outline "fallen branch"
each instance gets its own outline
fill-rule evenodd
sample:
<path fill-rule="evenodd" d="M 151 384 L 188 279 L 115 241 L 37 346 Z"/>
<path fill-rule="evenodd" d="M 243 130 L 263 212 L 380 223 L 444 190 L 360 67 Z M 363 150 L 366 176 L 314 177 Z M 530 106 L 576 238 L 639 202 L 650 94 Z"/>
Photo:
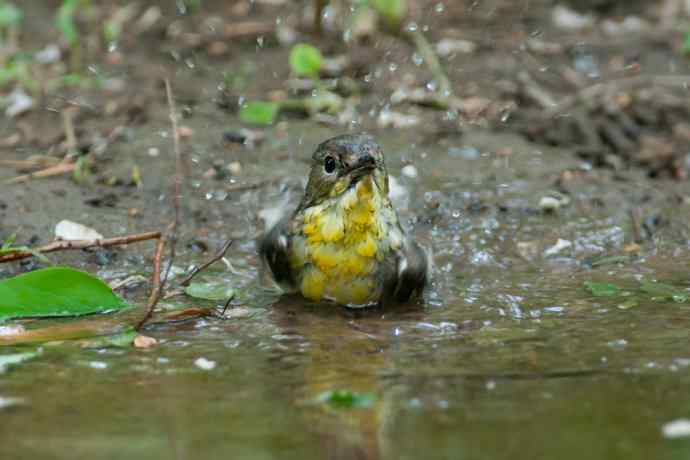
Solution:
<path fill-rule="evenodd" d="M 150 319 L 156 306 L 160 299 L 164 288 L 165 280 L 161 280 L 161 274 L 162 258 L 166 241 L 165 237 L 161 237 L 158 241 L 154 257 L 154 267 L 152 277 L 152 289 L 149 297 L 144 315 L 138 323 L 135 328 L 138 332 L 143 327 L 146 322 Z"/>
<path fill-rule="evenodd" d="M 10 179 L 4 182 L 6 185 L 10 185 L 20 183 L 27 182 L 33 179 L 50 177 L 74 172 L 76 165 L 75 163 L 61 163 L 36 172 L 18 176 L 12 179 Z"/>
<path fill-rule="evenodd" d="M 202 271 L 217 261 L 223 258 L 228 250 L 233 244 L 233 240 L 227 240 L 220 250 L 210 259 L 201 265 L 193 269 L 191 273 L 184 278 L 179 284 L 182 286 L 187 286 L 192 280 L 196 276 Z"/>
<path fill-rule="evenodd" d="M 161 237 L 161 233 L 156 231 L 139 234 L 111 238 L 91 240 L 59 240 L 37 248 L 29 252 L 25 250 L 18 250 L 15 252 L 8 252 L 0 255 L 0 263 L 2 263 L 19 260 L 31 257 L 38 253 L 47 253 L 65 250 L 71 250 L 86 249 L 98 247 L 106 247 L 124 245 L 147 240 L 158 239 Z"/>

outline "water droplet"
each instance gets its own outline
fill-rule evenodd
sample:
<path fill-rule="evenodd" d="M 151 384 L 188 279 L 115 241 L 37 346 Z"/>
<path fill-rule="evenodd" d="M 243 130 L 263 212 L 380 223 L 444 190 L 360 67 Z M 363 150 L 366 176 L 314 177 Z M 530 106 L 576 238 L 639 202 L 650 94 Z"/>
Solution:
<path fill-rule="evenodd" d="M 421 66 L 423 64 L 424 60 L 422 56 L 419 53 L 415 52 L 414 54 L 413 52 L 412 59 L 413 63 L 417 66 Z"/>
<path fill-rule="evenodd" d="M 414 22 L 412 22 L 408 24 L 407 29 L 410 32 L 414 32 L 418 30 L 418 25 Z"/>
<path fill-rule="evenodd" d="M 435 5 L 434 9 L 436 13 L 443 13 L 445 10 L 445 5 L 442 3 L 440 2 Z"/>

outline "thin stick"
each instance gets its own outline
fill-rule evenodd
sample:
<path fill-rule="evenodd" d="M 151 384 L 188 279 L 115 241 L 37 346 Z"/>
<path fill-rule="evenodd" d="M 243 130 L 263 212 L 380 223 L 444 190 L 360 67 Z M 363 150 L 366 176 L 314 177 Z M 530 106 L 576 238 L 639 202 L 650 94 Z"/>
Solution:
<path fill-rule="evenodd" d="M 267 34 L 273 32 L 275 29 L 275 23 L 269 22 L 245 21 L 247 22 L 240 22 L 227 24 L 223 33 L 224 38 L 228 39 L 239 38 L 255 35 Z"/>
<path fill-rule="evenodd" d="M 180 137 L 178 127 L 176 109 L 169 79 L 165 79 L 165 84 L 167 100 L 169 107 L 169 114 L 173 136 L 173 146 L 175 158 L 176 171 L 174 181 L 174 193 L 173 197 L 174 215 L 174 220 L 171 226 L 170 233 L 170 260 L 164 276 L 162 284 L 165 285 L 168 279 L 176 255 L 177 235 L 180 217 L 182 178 L 183 169 L 180 145 Z"/>
<path fill-rule="evenodd" d="M 7 186 L 8 185 L 26 182 L 36 178 L 43 178 L 50 177 L 73 172 L 76 167 L 76 163 L 60 163 L 58 164 L 39 171 L 15 177 L 4 182 Z"/>
<path fill-rule="evenodd" d="M 145 314 L 140 321 L 135 328 L 138 332 L 151 317 L 154 309 L 161 297 L 164 285 L 164 281 L 161 280 L 161 273 L 162 257 L 164 250 L 166 241 L 165 237 L 161 237 L 158 241 L 154 258 L 154 268 L 152 276 L 152 288 L 146 308 Z"/>
<path fill-rule="evenodd" d="M 210 259 L 201 265 L 193 269 L 191 273 L 184 278 L 179 284 L 182 286 L 187 286 L 191 282 L 194 277 L 211 265 L 225 256 L 226 253 L 233 243 L 233 240 L 227 240 L 220 250 Z"/>
<path fill-rule="evenodd" d="M 77 150 L 78 144 L 74 128 L 73 120 L 74 112 L 73 114 L 74 109 L 68 108 L 62 112 L 64 129 L 65 133 L 67 152 L 66 160 L 72 157 L 76 157 L 78 154 Z"/>
<path fill-rule="evenodd" d="M 33 252 L 29 252 L 21 250 L 0 255 L 0 263 L 2 263 L 19 260 L 31 257 L 36 253 L 47 253 L 65 250 L 87 249 L 97 247 L 105 247 L 123 245 L 153 239 L 158 239 L 162 236 L 160 232 L 149 232 L 138 234 L 111 238 L 91 240 L 59 240 L 37 248 Z"/>

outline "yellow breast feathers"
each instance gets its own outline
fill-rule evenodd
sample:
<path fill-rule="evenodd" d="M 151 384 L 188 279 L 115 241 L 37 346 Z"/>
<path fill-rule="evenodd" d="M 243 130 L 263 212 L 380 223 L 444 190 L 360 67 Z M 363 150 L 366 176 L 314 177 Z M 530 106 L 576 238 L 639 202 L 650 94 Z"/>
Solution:
<path fill-rule="evenodd" d="M 289 261 L 294 271 L 301 274 L 298 284 L 302 295 L 315 301 L 326 299 L 353 306 L 365 305 L 377 302 L 383 289 L 380 266 L 389 250 L 400 248 L 401 236 L 387 198 L 383 197 L 370 176 L 364 178 L 340 197 L 306 209 L 303 214 L 302 235 L 294 237 Z"/>

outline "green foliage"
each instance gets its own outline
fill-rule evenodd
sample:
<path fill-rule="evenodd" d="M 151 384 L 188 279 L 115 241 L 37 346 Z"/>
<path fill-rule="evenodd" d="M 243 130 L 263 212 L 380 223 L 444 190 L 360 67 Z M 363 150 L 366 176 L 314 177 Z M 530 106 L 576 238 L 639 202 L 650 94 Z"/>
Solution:
<path fill-rule="evenodd" d="M 389 26 L 396 28 L 400 27 L 407 14 L 407 4 L 406 0 L 369 0 L 372 6 Z"/>
<path fill-rule="evenodd" d="M 190 296 L 195 298 L 214 301 L 231 299 L 235 294 L 234 290 L 227 285 L 227 283 L 222 282 L 220 283 L 192 283 L 185 288 L 185 293 Z"/>
<path fill-rule="evenodd" d="M 683 52 L 686 54 L 690 55 L 690 31 L 686 32 L 684 41 L 683 46 Z"/>
<path fill-rule="evenodd" d="M 35 257 L 42 261 L 42 262 L 50 265 L 51 263 L 49 259 L 45 255 L 26 246 L 15 246 L 14 244 L 16 240 L 16 234 L 12 234 L 5 240 L 0 248 L 0 256 L 12 253 L 22 252 L 26 252 L 30 253 Z"/>
<path fill-rule="evenodd" d="M 116 42 L 119 38 L 122 32 L 122 28 L 120 23 L 115 21 L 107 21 L 103 27 L 103 33 L 105 41 L 108 43 Z"/>
<path fill-rule="evenodd" d="M 0 5 L 0 27 L 6 28 L 17 25 L 22 21 L 23 17 L 23 11 L 19 9 L 11 3 L 2 2 Z"/>
<path fill-rule="evenodd" d="M 242 106 L 239 115 L 240 120 L 246 123 L 260 125 L 269 125 L 273 123 L 279 111 L 280 107 L 277 103 L 258 101 L 253 101 Z"/>
<path fill-rule="evenodd" d="M 608 283 L 601 283 L 586 281 L 584 284 L 586 289 L 593 295 L 596 297 L 610 297 L 618 295 L 620 292 L 620 288 L 614 284 Z"/>
<path fill-rule="evenodd" d="M 74 19 L 75 13 L 82 0 L 64 0 L 57 12 L 56 19 L 56 25 L 69 45 L 73 46 L 79 42 L 79 34 Z"/>
<path fill-rule="evenodd" d="M 5 320 L 10 318 L 75 316 L 121 309 L 129 306 L 125 301 L 113 293 L 111 289 L 101 280 L 87 273 L 65 267 L 55 267 L 38 270 L 11 278 L 0 282 L 0 320 Z"/>
<path fill-rule="evenodd" d="M 376 400 L 376 396 L 371 393 L 359 393 L 346 390 L 335 390 L 322 393 L 316 398 L 315 402 L 323 404 L 327 404 L 337 409 L 370 408 Z"/>
<path fill-rule="evenodd" d="M 289 62 L 292 72 L 299 76 L 305 76 L 311 78 L 318 79 L 318 74 L 321 68 L 323 59 L 320 51 L 312 45 L 301 43 L 294 46 L 291 50 L 289 58 Z"/>
<path fill-rule="evenodd" d="M 684 291 L 679 290 L 673 286 L 667 284 L 644 280 L 640 286 L 640 290 L 657 298 L 664 299 L 669 299 L 675 302 L 682 303 L 688 301 L 688 293 Z"/>

